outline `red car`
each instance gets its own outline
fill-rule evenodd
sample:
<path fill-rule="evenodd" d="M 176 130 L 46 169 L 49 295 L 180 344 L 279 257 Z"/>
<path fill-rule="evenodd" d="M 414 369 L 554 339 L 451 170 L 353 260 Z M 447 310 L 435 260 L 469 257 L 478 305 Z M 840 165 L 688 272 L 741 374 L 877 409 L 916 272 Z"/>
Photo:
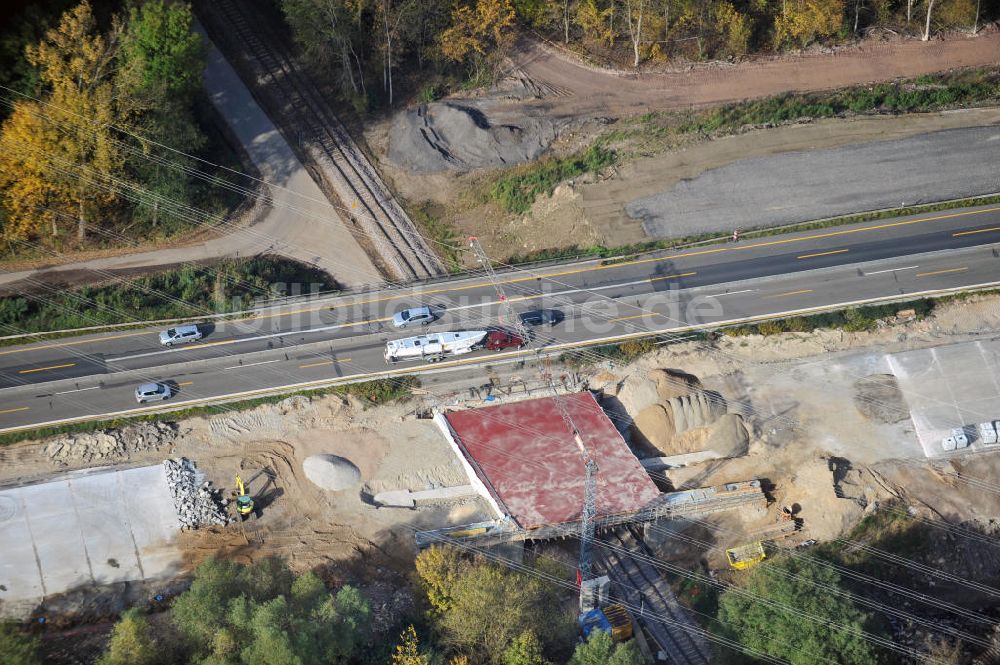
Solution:
<path fill-rule="evenodd" d="M 493 351 L 498 351 L 510 348 L 523 348 L 525 341 L 519 336 L 503 331 L 490 331 L 487 336 L 484 345 L 486 349 Z"/>

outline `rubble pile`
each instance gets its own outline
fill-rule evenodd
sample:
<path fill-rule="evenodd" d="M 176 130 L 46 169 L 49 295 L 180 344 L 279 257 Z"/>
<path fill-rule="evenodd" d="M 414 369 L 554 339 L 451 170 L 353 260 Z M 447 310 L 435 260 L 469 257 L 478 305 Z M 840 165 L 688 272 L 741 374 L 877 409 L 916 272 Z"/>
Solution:
<path fill-rule="evenodd" d="M 198 473 L 193 462 L 183 457 L 163 461 L 168 486 L 173 497 L 176 510 L 182 529 L 195 529 L 202 526 L 213 525 L 226 525 L 231 521 L 227 514 L 226 507 L 229 501 L 221 496 L 221 490 L 212 489 L 210 481 L 203 481 L 199 487 Z"/>
<path fill-rule="evenodd" d="M 94 432 L 67 434 L 53 441 L 46 446 L 46 454 L 55 463 L 65 465 L 82 463 L 87 464 L 109 460 L 128 459 L 132 454 L 157 450 L 173 444 L 180 434 L 177 423 L 163 422 L 140 422 L 117 429 L 98 430 Z"/>

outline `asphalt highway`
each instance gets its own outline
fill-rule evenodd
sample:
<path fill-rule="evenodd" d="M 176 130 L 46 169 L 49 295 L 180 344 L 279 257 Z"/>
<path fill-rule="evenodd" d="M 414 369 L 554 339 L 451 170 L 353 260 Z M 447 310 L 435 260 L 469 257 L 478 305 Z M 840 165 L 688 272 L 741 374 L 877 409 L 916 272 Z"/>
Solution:
<path fill-rule="evenodd" d="M 157 335 L 162 328 L 135 329 L 0 348 L 0 432 L 215 402 L 357 380 L 520 360 L 540 350 L 551 353 L 661 331 L 674 333 L 844 305 L 989 285 L 1000 282 L 1000 205 L 872 222 L 606 261 L 597 260 L 497 273 L 514 311 L 542 308 L 561 310 L 566 319 L 554 327 L 532 329 L 532 349 L 494 353 L 480 352 L 434 364 L 412 361 L 387 366 L 383 357 L 384 341 L 428 331 L 511 327 L 492 284 L 484 278 L 466 277 L 418 287 L 319 299 L 269 308 L 248 319 L 201 324 L 204 340 L 168 350 L 159 345 Z M 430 305 L 441 317 L 430 327 L 396 331 L 389 320 L 394 312 L 411 305 Z M 146 381 L 168 382 L 178 392 L 169 401 L 139 406 L 134 401 L 133 388 Z"/>

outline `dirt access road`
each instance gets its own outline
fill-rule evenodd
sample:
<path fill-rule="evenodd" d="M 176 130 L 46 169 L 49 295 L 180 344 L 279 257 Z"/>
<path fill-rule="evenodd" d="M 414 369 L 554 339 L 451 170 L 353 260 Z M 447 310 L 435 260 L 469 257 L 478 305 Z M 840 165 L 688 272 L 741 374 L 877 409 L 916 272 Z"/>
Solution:
<path fill-rule="evenodd" d="M 653 73 L 609 70 L 587 65 L 556 46 L 529 39 L 522 40 L 513 56 L 514 64 L 541 89 L 553 91 L 553 95 L 532 103 L 545 107 L 554 117 L 572 117 L 590 115 L 621 116 L 656 110 L 715 104 L 775 95 L 785 92 L 822 90 L 926 74 L 954 68 L 1000 63 L 1000 32 L 993 31 L 975 36 L 958 36 L 926 42 L 915 40 L 865 43 L 830 53 L 812 53 L 755 60 L 734 65 L 714 64 L 694 66 L 684 71 Z"/>

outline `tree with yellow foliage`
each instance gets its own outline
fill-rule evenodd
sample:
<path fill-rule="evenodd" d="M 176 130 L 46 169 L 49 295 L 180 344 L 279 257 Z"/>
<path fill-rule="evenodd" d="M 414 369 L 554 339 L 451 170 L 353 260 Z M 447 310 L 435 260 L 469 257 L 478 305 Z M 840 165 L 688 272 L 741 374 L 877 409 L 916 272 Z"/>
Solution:
<path fill-rule="evenodd" d="M 397 645 L 391 661 L 391 665 L 429 665 L 429 657 L 419 652 L 419 643 L 414 626 L 411 624 L 400 634 L 400 641 Z"/>
<path fill-rule="evenodd" d="M 845 0 L 785 0 L 782 12 L 775 19 L 775 40 L 778 45 L 787 44 L 796 44 L 804 46 L 819 38 L 835 34 L 841 27 L 844 20 Z"/>
<path fill-rule="evenodd" d="M 78 239 L 85 237 L 88 219 L 116 199 L 112 179 L 121 172 L 124 162 L 111 128 L 115 118 L 115 97 L 112 83 L 114 44 L 98 32 L 89 2 L 85 1 L 63 14 L 58 27 L 48 31 L 42 43 L 27 48 L 27 59 L 39 70 L 41 80 L 50 93 L 45 105 L 20 100 L 0 133 L 3 154 L 0 169 L 3 173 L 3 203 L 6 216 L 5 236 L 20 239 L 38 234 L 44 222 L 50 224 L 53 237 L 58 234 L 58 219 L 76 217 Z"/>
<path fill-rule="evenodd" d="M 38 234 L 44 226 L 50 226 L 52 236 L 57 236 L 60 211 L 70 206 L 72 202 L 67 188 L 50 177 L 51 168 L 42 146 L 54 144 L 58 139 L 53 127 L 43 120 L 41 107 L 37 103 L 24 101 L 15 104 L 13 111 L 0 130 L 0 190 L 4 192 L 3 201 L 5 223 L 2 231 L 5 238 L 16 241 L 24 240 Z"/>
<path fill-rule="evenodd" d="M 488 71 L 492 78 L 496 78 L 499 64 L 513 45 L 515 37 L 513 27 L 515 20 L 515 11 L 510 0 L 477 0 L 474 5 L 459 2 L 452 11 L 450 26 L 439 35 L 439 49 L 445 59 L 470 65 L 477 77 Z"/>

